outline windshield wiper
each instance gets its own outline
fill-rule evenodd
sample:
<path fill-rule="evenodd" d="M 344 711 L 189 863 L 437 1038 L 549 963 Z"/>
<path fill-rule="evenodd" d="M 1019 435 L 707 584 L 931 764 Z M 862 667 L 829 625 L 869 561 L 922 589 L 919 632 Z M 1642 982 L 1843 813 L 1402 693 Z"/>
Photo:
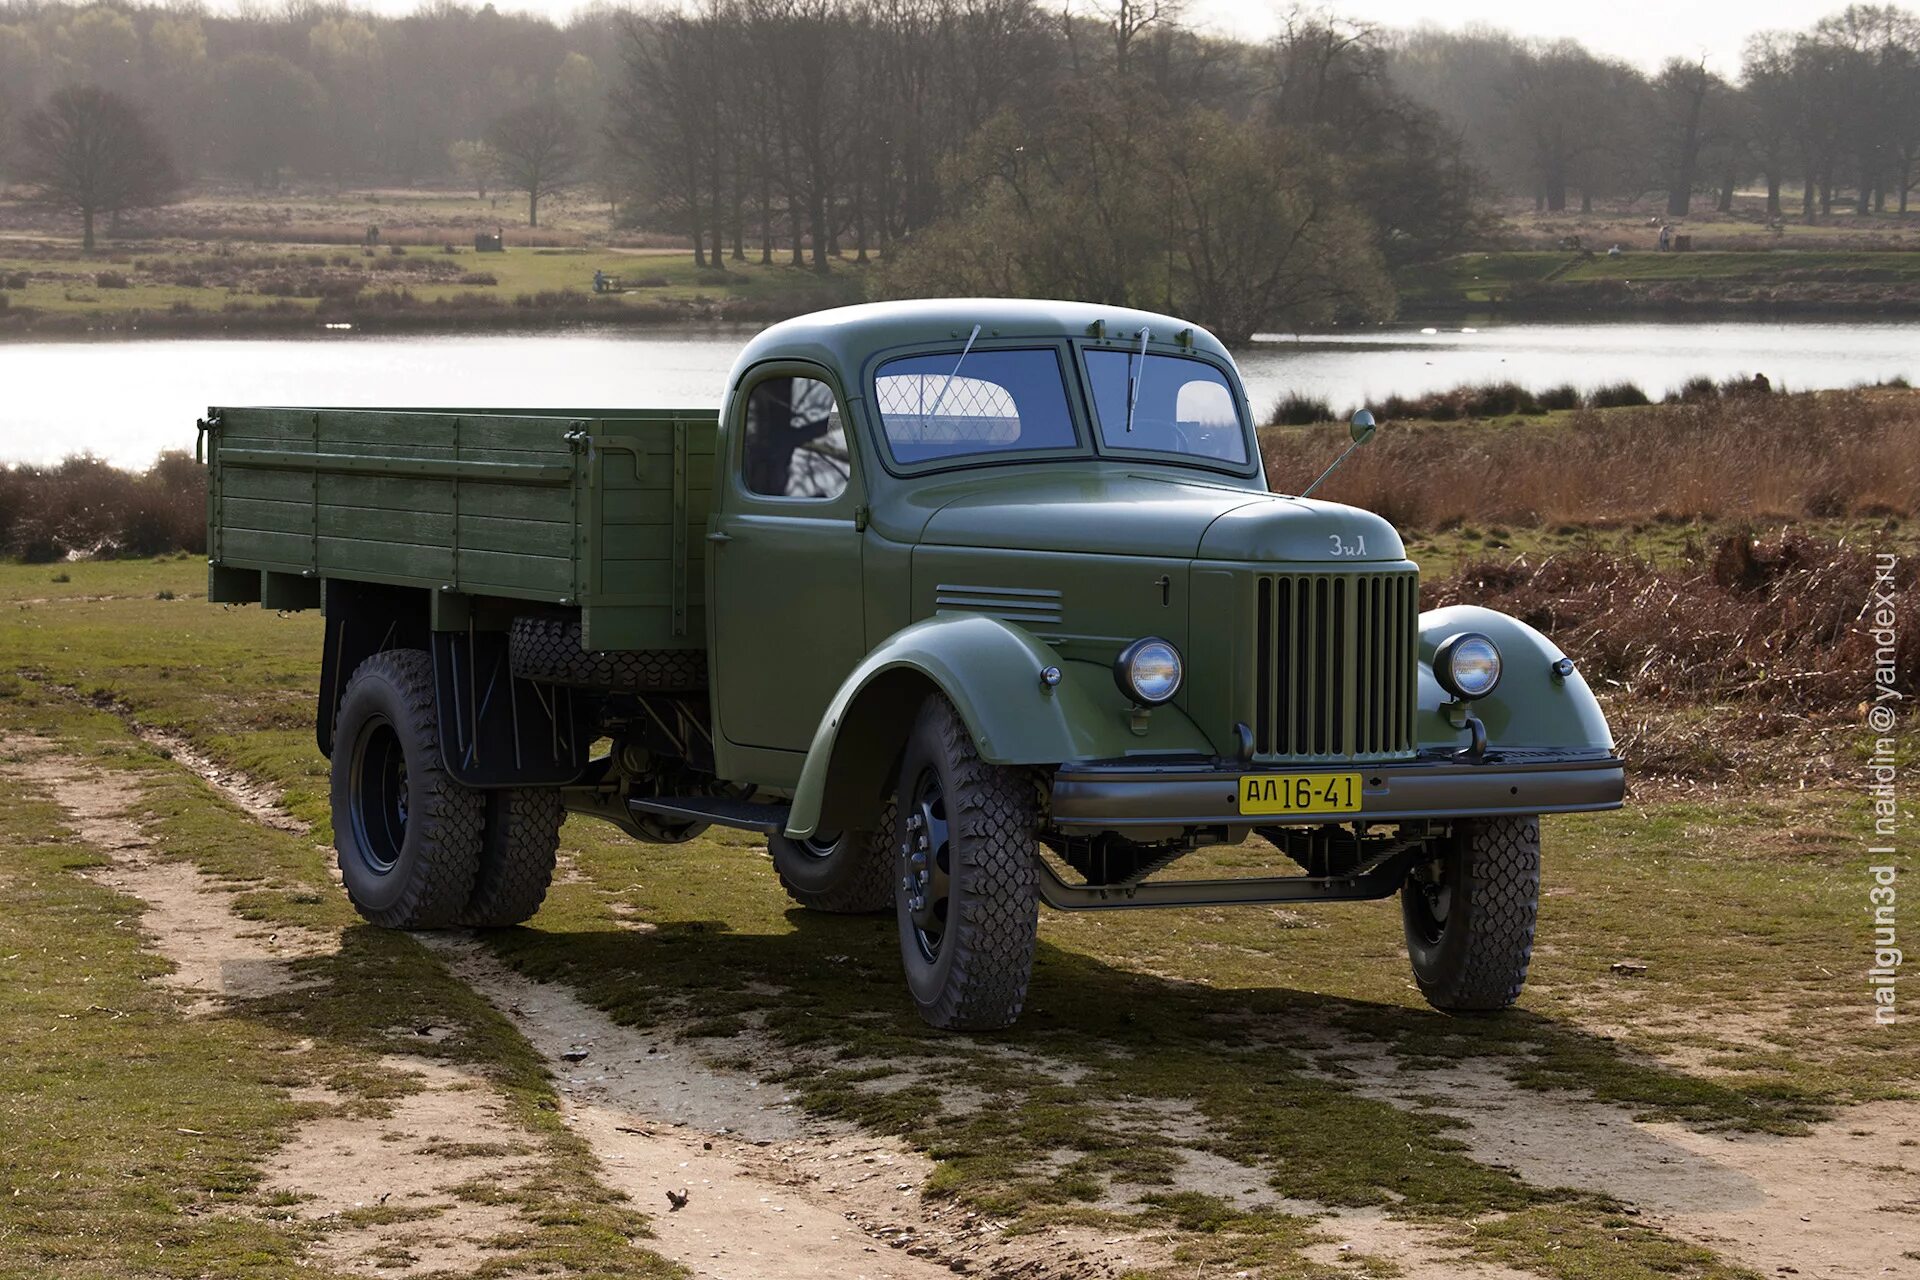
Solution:
<path fill-rule="evenodd" d="M 1125 427 L 1126 434 L 1132 432 L 1140 385 L 1144 378 L 1145 361 L 1150 333 L 1150 328 L 1143 326 L 1141 333 L 1141 343 L 1138 355 L 1140 363 L 1139 372 L 1136 376 L 1131 367 L 1132 361 L 1129 362 L 1129 395 Z"/>
<path fill-rule="evenodd" d="M 943 384 L 941 391 L 935 401 L 931 411 L 921 413 L 921 425 L 924 431 L 930 417 L 936 417 L 954 380 L 981 331 L 981 324 L 975 324 L 959 358 Z"/>

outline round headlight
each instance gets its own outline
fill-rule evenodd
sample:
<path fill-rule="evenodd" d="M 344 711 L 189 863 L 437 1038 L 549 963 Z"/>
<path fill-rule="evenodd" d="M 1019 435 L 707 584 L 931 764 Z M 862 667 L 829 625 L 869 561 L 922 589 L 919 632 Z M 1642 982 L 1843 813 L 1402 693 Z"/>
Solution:
<path fill-rule="evenodd" d="M 1500 680 L 1502 665 L 1500 653 L 1492 640 L 1480 633 L 1459 633 L 1442 642 L 1435 654 L 1434 671 L 1436 678 L 1447 691 L 1458 699 L 1471 700 L 1484 697 L 1492 692 Z"/>
<path fill-rule="evenodd" d="M 1140 705 L 1153 706 L 1166 702 L 1178 692 L 1183 674 L 1183 666 L 1179 652 L 1170 642 L 1154 637 L 1146 637 L 1133 642 L 1120 655 L 1115 664 L 1116 682 L 1124 695 Z"/>

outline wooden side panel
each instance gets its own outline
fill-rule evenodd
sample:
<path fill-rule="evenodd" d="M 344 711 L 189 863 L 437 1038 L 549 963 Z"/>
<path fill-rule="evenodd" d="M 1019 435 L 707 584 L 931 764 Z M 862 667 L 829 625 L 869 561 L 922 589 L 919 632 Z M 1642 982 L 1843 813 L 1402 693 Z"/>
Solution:
<path fill-rule="evenodd" d="M 591 645 L 604 648 L 699 647 L 705 644 L 701 561 L 718 429 L 714 413 L 653 410 L 587 418 L 578 415 L 284 408 L 217 409 L 209 440 L 209 546 L 215 574 L 237 585 L 246 571 L 419 587 L 460 597 L 502 597 L 582 606 Z"/>

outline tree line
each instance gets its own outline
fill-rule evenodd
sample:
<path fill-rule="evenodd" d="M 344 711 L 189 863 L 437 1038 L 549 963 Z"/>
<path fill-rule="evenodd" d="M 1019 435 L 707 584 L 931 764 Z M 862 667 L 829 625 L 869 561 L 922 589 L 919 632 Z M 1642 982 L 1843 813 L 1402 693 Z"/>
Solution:
<path fill-rule="evenodd" d="M 13 179 L 93 219 L 166 199 L 185 177 L 223 175 L 271 188 L 289 176 L 332 182 L 459 180 L 520 192 L 535 223 L 544 198 L 587 182 L 630 224 L 689 236 L 701 266 L 783 261 L 823 271 L 838 257 L 879 258 L 881 291 L 1061 294 L 1179 310 L 1239 338 L 1262 326 L 1384 314 L 1396 270 L 1460 249 L 1480 235 L 1491 193 L 1519 194 L 1550 210 L 1653 195 L 1676 217 L 1707 193 L 1724 209 L 1742 183 L 1763 181 L 1776 215 L 1797 183 L 1802 215 L 1908 206 L 1920 136 L 1920 21 L 1893 6 L 1852 6 L 1801 31 L 1755 34 L 1738 83 L 1678 58 L 1651 75 L 1568 42 L 1540 43 L 1493 31 L 1399 33 L 1297 12 L 1263 43 L 1222 38 L 1191 28 L 1174 0 L 689 0 L 675 8 L 585 10 L 567 24 L 441 2 L 395 19 L 302 0 L 227 16 L 185 8 L 0 0 L 0 161 Z M 91 155 L 149 154 L 137 174 L 81 180 L 70 160 L 81 136 L 114 140 Z"/>
<path fill-rule="evenodd" d="M 1731 81 L 1692 59 L 1674 57 L 1652 74 L 1593 53 L 1575 42 L 1531 43 L 1499 31 L 1415 32 L 1392 40 L 1392 77 L 1408 95 L 1434 109 L 1467 141 L 1472 157 L 1501 189 L 1532 197 L 1539 209 L 1592 208 L 1595 201 L 1656 195 L 1670 216 L 1685 216 L 1704 195 L 1722 212 L 1747 183 L 1765 186 L 1768 214 L 1816 219 L 1842 205 L 1849 212 L 1907 211 L 1920 167 L 1920 16 L 1893 5 L 1853 5 L 1799 30 L 1758 31 L 1746 41 L 1739 76 Z"/>

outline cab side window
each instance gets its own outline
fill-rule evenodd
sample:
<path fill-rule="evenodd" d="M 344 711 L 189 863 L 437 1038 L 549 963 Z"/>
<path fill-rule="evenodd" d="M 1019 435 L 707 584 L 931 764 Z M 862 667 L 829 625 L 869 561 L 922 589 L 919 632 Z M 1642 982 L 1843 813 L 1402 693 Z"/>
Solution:
<path fill-rule="evenodd" d="M 828 383 L 807 377 L 779 375 L 761 380 L 752 387 L 747 399 L 743 436 L 743 482 L 750 493 L 766 497 L 817 500 L 835 499 L 846 489 L 850 474 L 849 452 L 838 405 Z"/>

